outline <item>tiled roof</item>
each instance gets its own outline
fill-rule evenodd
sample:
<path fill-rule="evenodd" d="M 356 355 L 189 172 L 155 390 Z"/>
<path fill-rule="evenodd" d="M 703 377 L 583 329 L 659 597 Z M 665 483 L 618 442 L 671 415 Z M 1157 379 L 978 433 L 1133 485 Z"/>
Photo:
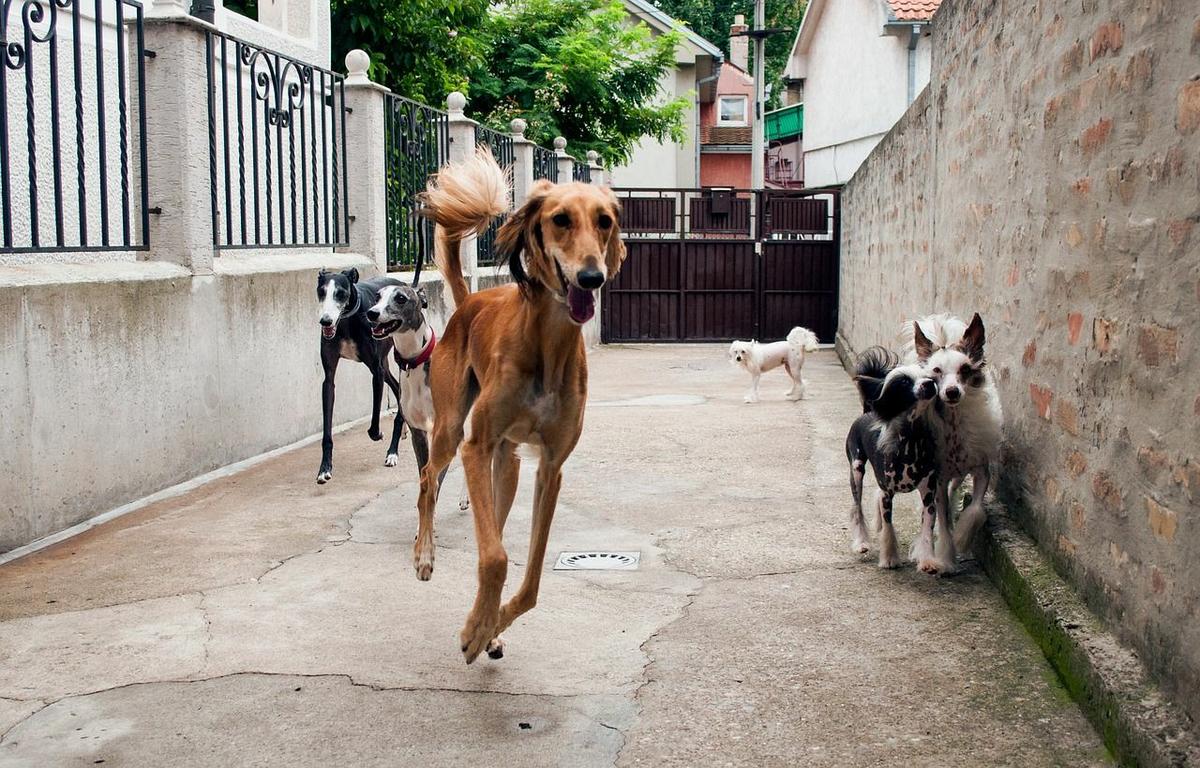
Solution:
<path fill-rule="evenodd" d="M 931 19 L 939 7 L 941 0 L 886 0 L 896 19 L 903 21 L 926 21 Z"/>

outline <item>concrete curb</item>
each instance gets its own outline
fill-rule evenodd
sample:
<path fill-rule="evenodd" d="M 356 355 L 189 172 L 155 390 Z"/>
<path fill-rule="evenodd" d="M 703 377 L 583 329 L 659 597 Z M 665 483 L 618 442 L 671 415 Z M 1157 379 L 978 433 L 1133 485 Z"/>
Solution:
<path fill-rule="evenodd" d="M 1200 765 L 1200 733 L 1186 713 L 1163 695 L 1136 654 L 1121 644 L 1115 635 L 1091 612 L 1076 591 L 1056 571 L 1032 539 L 1019 528 L 1001 504 L 988 504 L 989 520 L 975 552 L 987 575 L 996 585 L 1012 611 L 1032 635 L 1066 687 L 1120 764 L 1148 768 L 1183 768 Z M 843 367 L 849 370 L 855 357 L 853 348 L 839 332 L 835 345 Z"/>
<path fill-rule="evenodd" d="M 990 504 L 989 521 L 975 554 L 1013 611 L 1031 633 L 1069 691 L 1122 765 L 1169 768 L 1200 765 L 1200 736 L 1187 714 L 1162 694 L 1135 653 L 1120 644 L 1117 638 L 1092 614 L 1072 586 L 1062 579 L 1030 538 L 1019 529 L 1000 505 Z"/>

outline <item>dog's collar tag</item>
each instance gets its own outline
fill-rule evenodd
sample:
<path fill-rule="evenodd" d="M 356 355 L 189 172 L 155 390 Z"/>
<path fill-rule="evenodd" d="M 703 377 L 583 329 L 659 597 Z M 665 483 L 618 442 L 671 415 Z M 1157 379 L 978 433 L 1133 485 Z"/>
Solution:
<path fill-rule="evenodd" d="M 432 355 L 436 344 L 436 334 L 432 328 L 430 328 L 430 339 L 420 354 L 415 358 L 410 360 L 401 358 L 399 363 L 401 370 L 412 370 L 422 365 L 428 361 Z"/>

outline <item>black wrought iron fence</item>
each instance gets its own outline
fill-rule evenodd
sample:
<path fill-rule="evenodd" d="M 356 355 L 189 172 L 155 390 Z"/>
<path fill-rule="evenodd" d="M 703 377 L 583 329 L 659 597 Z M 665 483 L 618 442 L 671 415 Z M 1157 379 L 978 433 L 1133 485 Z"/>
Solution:
<path fill-rule="evenodd" d="M 583 163 L 577 161 L 573 163 L 572 174 L 573 181 L 587 183 L 591 183 L 591 169 L 589 164 L 585 162 Z"/>
<path fill-rule="evenodd" d="M 553 182 L 557 182 L 557 156 L 555 152 L 535 145 L 533 149 L 533 166 L 534 172 L 534 180 L 547 179 Z"/>
<path fill-rule="evenodd" d="M 14 2 L 6 0 L 0 13 L 4 48 L 0 74 L 0 252 L 35 252 L 144 250 L 148 247 L 147 158 L 146 150 L 143 6 L 135 0 L 24 0 L 19 19 L 9 18 Z"/>
<path fill-rule="evenodd" d="M 345 96 L 343 76 L 219 32 L 207 32 L 207 64 L 211 202 L 214 246 L 223 249 L 346 245 L 348 229 L 345 129 Z"/>
<path fill-rule="evenodd" d="M 432 254 L 433 222 L 422 216 L 419 196 L 425 189 L 428 179 L 447 161 L 449 154 L 448 115 L 444 112 L 400 96 L 388 95 L 385 101 L 385 153 L 388 269 L 399 270 L 415 265 L 418 253 L 425 251 L 427 256 Z"/>
<path fill-rule="evenodd" d="M 512 137 L 481 125 L 476 127 L 476 144 L 489 147 L 494 157 L 501 168 L 507 169 L 512 167 L 515 160 Z M 479 236 L 477 243 L 477 260 L 480 265 L 488 266 L 496 264 L 495 241 L 496 233 L 506 217 L 502 216 L 494 220 L 487 230 Z"/>

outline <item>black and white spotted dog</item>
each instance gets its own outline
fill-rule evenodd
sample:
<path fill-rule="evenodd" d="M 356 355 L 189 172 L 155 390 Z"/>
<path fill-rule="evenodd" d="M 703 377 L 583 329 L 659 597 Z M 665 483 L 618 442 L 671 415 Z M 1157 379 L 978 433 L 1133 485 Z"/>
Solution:
<path fill-rule="evenodd" d="M 361 362 L 371 371 L 373 391 L 372 417 L 368 433 L 372 440 L 381 440 L 380 419 L 383 384 L 387 384 L 399 402 L 400 398 L 398 383 L 388 367 L 387 358 L 393 348 L 390 338 L 377 339 L 372 334 L 365 310 L 378 301 L 380 289 L 400 283 L 394 279 L 382 277 L 360 282 L 358 270 L 352 268 L 341 272 L 320 271 L 317 277 L 317 298 L 320 306 L 318 320 L 321 330 L 320 353 L 324 374 L 322 391 L 323 428 L 321 461 L 317 476 L 317 484 L 327 483 L 332 477 L 333 466 L 332 459 L 333 446 L 332 433 L 336 370 L 341 359 Z M 402 414 L 398 412 L 395 419 L 389 455 L 395 454 L 403 429 Z"/>
<path fill-rule="evenodd" d="M 915 490 L 921 494 L 923 512 L 920 536 L 914 546 L 913 556 L 921 570 L 930 573 L 947 573 L 953 569 L 953 560 L 945 561 L 943 548 L 949 543 L 949 529 L 939 522 L 939 548 L 935 554 L 933 539 L 936 510 L 935 500 L 939 463 L 937 439 L 929 420 L 931 407 L 937 394 L 936 383 L 917 365 L 899 365 L 896 355 L 879 346 L 865 351 L 857 360 L 854 377 L 863 400 L 864 412 L 852 425 L 846 440 L 847 457 L 851 468 L 850 482 L 853 500 L 851 523 L 853 534 L 852 551 L 861 554 L 869 550 L 869 540 L 862 509 L 862 494 L 867 465 L 873 470 L 880 492 L 877 503 L 877 523 L 881 536 L 878 564 L 882 568 L 897 568 L 901 562 L 892 517 L 894 495 Z"/>

